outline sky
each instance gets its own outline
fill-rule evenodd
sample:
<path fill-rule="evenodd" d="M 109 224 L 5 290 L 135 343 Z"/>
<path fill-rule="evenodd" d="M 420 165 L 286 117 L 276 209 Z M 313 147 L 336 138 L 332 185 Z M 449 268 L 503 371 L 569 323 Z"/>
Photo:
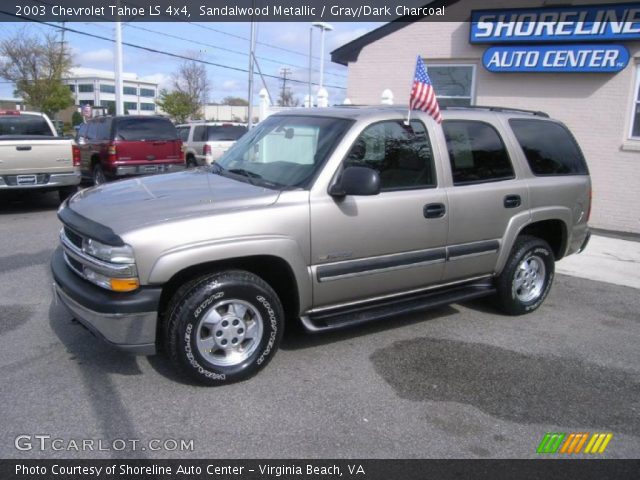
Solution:
<path fill-rule="evenodd" d="M 203 60 L 229 67 L 248 70 L 250 23 L 188 23 L 168 22 L 160 23 L 141 22 L 123 24 L 123 41 L 184 56 L 200 55 Z M 281 23 L 257 22 L 256 55 L 259 66 L 264 74 L 280 76 L 282 67 L 290 69 L 288 77 L 305 83 L 287 82 L 301 103 L 308 90 L 307 83 L 308 76 L 310 23 Z M 353 23 L 339 22 L 332 25 L 334 30 L 325 33 L 325 60 L 324 83 L 331 103 L 341 103 L 345 99 L 347 68 L 330 61 L 330 51 L 382 25 L 381 23 Z M 123 71 L 137 74 L 140 78 L 158 82 L 161 88 L 171 89 L 171 74 L 177 70 L 181 60 L 164 55 L 123 46 Z M 75 66 L 114 71 L 114 43 L 71 32 L 65 32 L 65 39 L 72 51 Z M 212 87 L 209 96 L 209 102 L 217 102 L 228 96 L 248 97 L 248 73 L 206 64 L 207 73 Z M 36 34 L 47 32 L 59 33 L 61 29 L 32 23 L 0 22 L 0 41 L 11 37 L 23 30 Z M 65 25 L 70 28 L 109 38 L 115 38 L 114 23 L 73 22 Z M 312 79 L 316 84 L 319 80 L 320 56 L 320 30 L 313 28 L 313 50 Z M 277 98 L 282 87 L 282 80 L 266 78 L 267 86 L 273 98 Z M 0 99 L 13 98 L 13 86 L 0 78 Z M 257 74 L 254 80 L 256 97 L 263 84 Z"/>

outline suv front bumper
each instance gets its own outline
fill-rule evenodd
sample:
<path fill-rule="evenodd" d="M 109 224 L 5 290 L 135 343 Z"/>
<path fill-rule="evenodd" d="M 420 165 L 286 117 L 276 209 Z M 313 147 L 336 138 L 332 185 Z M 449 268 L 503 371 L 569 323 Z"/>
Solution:
<path fill-rule="evenodd" d="M 65 305 L 75 318 L 97 336 L 113 346 L 131 353 L 147 355 L 153 355 L 156 351 L 156 332 L 158 311 L 161 289 L 145 287 L 131 293 L 118 293 L 109 291 L 93 285 L 78 276 L 65 264 L 63 249 L 59 247 L 54 253 L 51 262 L 51 268 L 54 280 L 54 289 L 56 297 Z"/>

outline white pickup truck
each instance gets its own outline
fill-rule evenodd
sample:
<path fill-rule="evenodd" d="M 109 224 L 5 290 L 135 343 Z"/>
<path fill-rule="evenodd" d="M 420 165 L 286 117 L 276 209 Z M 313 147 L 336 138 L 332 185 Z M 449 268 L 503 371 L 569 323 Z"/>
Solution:
<path fill-rule="evenodd" d="M 58 190 L 61 201 L 76 191 L 80 182 L 80 151 L 72 139 L 58 137 L 56 130 L 47 116 L 43 113 L 8 110 L 0 110 L 0 191 L 17 191 L 26 192 L 34 190 Z"/>

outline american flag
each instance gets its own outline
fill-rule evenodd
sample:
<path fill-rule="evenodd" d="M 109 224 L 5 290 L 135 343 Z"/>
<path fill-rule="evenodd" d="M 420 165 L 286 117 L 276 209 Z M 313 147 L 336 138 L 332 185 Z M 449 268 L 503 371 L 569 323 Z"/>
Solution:
<path fill-rule="evenodd" d="M 436 97 L 435 92 L 421 57 L 418 55 L 416 66 L 414 79 L 410 97 L 409 108 L 412 110 L 417 109 L 429 113 L 437 123 L 441 123 L 442 119 L 439 106 Z"/>

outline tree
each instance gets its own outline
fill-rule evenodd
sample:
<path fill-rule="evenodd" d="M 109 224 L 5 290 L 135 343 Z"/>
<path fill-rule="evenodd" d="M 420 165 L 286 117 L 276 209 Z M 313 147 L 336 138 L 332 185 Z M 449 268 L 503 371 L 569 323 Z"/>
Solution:
<path fill-rule="evenodd" d="M 300 100 L 296 97 L 295 97 L 291 89 L 288 89 L 281 91 L 280 95 L 278 99 L 278 105 L 288 107 L 295 107 L 299 106 Z"/>
<path fill-rule="evenodd" d="M 157 103 L 158 106 L 178 123 L 184 123 L 193 114 L 193 109 L 192 98 L 184 92 L 175 91 L 171 92 L 167 92 L 164 88 L 160 93 Z"/>
<path fill-rule="evenodd" d="M 14 94 L 23 98 L 26 104 L 50 116 L 74 104 L 74 99 L 69 87 L 62 83 L 62 78 L 68 74 L 72 64 L 72 58 L 69 49 L 52 34 L 45 34 L 43 38 L 29 34 L 25 29 L 15 35 L 0 42 L 0 77 L 15 83 Z"/>
<path fill-rule="evenodd" d="M 83 123 L 84 121 L 82 116 L 79 112 L 75 111 L 74 111 L 72 115 L 72 117 L 71 122 L 73 126 L 75 126 Z"/>
<path fill-rule="evenodd" d="M 248 106 L 248 101 L 240 97 L 239 97 L 228 96 L 223 99 L 221 103 L 222 105 L 237 106 Z"/>
<path fill-rule="evenodd" d="M 172 80 L 174 91 L 181 94 L 182 99 L 186 98 L 190 107 L 189 115 L 192 119 L 201 117 L 201 108 L 207 101 L 210 88 L 210 84 L 204 64 L 198 62 L 199 56 L 195 56 L 192 60 L 184 60 L 179 67 L 177 72 L 173 74 Z"/>

